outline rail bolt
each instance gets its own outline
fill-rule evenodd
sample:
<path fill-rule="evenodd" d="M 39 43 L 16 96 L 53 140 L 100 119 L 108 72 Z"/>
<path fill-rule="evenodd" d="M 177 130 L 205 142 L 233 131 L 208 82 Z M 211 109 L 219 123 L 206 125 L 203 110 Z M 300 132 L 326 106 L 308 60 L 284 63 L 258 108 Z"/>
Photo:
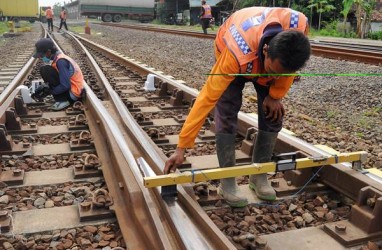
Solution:
<path fill-rule="evenodd" d="M 84 143 L 88 143 L 90 141 L 91 137 L 91 136 L 89 131 L 82 131 L 79 136 L 79 143 L 83 144 Z"/>
<path fill-rule="evenodd" d="M 22 172 L 23 171 L 19 169 L 15 169 L 14 171 L 13 169 L 13 176 L 20 176 Z"/>
<path fill-rule="evenodd" d="M 83 110 L 83 106 L 82 102 L 78 101 L 74 102 L 73 106 L 72 104 L 73 110 Z"/>
<path fill-rule="evenodd" d="M 370 197 L 372 198 L 368 198 L 366 202 L 369 207 L 372 208 L 375 206 L 376 202 L 376 198 L 374 197 Z"/>
<path fill-rule="evenodd" d="M 346 232 L 346 225 L 342 224 L 336 224 L 335 226 L 335 230 L 339 232 Z"/>
<path fill-rule="evenodd" d="M 93 169 L 97 168 L 100 164 L 100 162 L 97 156 L 93 154 L 90 154 L 85 157 L 85 169 Z"/>
<path fill-rule="evenodd" d="M 7 218 L 8 216 L 8 211 L 6 210 L 1 210 L 0 213 L 0 220 L 3 220 Z"/>
<path fill-rule="evenodd" d="M 91 207 L 91 202 L 89 202 L 85 201 L 81 203 L 80 206 L 82 210 L 86 211 L 90 209 Z"/>
<path fill-rule="evenodd" d="M 86 118 L 84 114 L 78 114 L 75 118 L 75 124 L 77 125 L 81 125 L 85 123 L 86 122 Z"/>
<path fill-rule="evenodd" d="M 75 171 L 79 171 L 83 170 L 83 165 L 79 164 L 78 164 L 74 166 L 75 170 Z"/>
<path fill-rule="evenodd" d="M 103 207 L 107 208 L 113 204 L 113 203 L 112 199 L 108 193 L 105 189 L 98 189 L 93 193 L 93 197 L 92 204 L 97 208 L 103 208 Z"/>
<path fill-rule="evenodd" d="M 274 187 L 279 187 L 279 181 L 277 180 L 271 180 L 271 186 Z"/>

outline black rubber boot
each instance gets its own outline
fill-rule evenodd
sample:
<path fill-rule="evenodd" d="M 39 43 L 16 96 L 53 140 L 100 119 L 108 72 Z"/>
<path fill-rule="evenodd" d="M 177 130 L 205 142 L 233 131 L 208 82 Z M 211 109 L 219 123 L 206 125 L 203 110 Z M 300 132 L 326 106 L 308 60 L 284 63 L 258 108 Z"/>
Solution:
<path fill-rule="evenodd" d="M 235 165 L 235 135 L 229 134 L 218 133 L 216 136 L 216 147 L 219 164 L 221 168 L 227 167 L 231 167 Z M 239 195 L 237 185 L 234 177 L 232 178 L 220 179 L 221 184 L 219 188 L 219 194 L 223 196 L 227 203 L 232 207 L 244 207 L 249 203 L 245 197 Z"/>
<path fill-rule="evenodd" d="M 271 161 L 272 154 L 277 140 L 278 132 L 268 132 L 259 130 L 256 137 L 256 141 L 254 147 L 252 161 L 255 163 L 262 163 Z M 254 190 L 256 194 L 260 199 L 272 201 L 276 199 L 276 193 L 275 191 L 268 182 L 266 174 L 260 174 L 258 175 L 251 175 L 249 179 L 249 187 Z"/>

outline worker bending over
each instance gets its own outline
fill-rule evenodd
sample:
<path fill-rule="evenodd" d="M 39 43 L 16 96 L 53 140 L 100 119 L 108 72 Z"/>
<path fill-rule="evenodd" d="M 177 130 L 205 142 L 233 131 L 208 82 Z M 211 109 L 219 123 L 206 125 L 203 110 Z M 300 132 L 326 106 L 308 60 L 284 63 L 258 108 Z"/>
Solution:
<path fill-rule="evenodd" d="M 238 11 L 228 18 L 218 31 L 214 44 L 216 61 L 183 126 L 179 136 L 179 142 L 175 151 L 165 163 L 164 173 L 174 172 L 177 167 L 183 163 L 186 148 L 192 148 L 196 137 L 210 111 L 214 108 L 214 117 L 216 133 L 216 147 L 219 164 L 221 168 L 235 166 L 235 140 L 237 129 L 238 114 L 242 103 L 242 91 L 246 82 L 252 82 L 257 92 L 258 118 L 259 127 L 254 147 L 252 160 L 256 163 L 270 162 L 277 138 L 278 133 L 282 128 L 282 123 L 285 111 L 281 101 L 288 91 L 294 80 L 294 76 L 281 76 L 277 74 L 293 73 L 303 67 L 310 56 L 311 52 L 309 40 L 306 36 L 308 29 L 307 17 L 303 14 L 288 8 L 249 7 Z M 235 178 L 221 179 L 219 192 L 225 199 L 228 204 L 234 207 L 242 207 L 248 204 L 247 199 L 239 194 Z M 276 200 L 276 193 L 268 182 L 266 174 L 250 175 L 249 186 L 261 200 Z M 232 76 L 227 74 L 270 74 L 262 76 Z"/>

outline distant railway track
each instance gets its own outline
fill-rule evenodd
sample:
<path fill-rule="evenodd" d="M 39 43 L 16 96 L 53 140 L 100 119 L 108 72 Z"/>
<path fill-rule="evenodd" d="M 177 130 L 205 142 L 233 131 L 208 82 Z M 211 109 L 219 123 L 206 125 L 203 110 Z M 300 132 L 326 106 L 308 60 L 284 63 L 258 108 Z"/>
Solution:
<path fill-rule="evenodd" d="M 64 49 L 72 49 L 83 70 L 88 85 L 86 100 L 62 112 L 50 112 L 49 101 L 36 104 L 25 104 L 20 96 L 21 86 L 39 78 L 36 63 L 28 64 L 21 70 L 25 73 L 17 77 L 0 96 L 1 165 L 9 172 L 0 174 L 1 180 L 10 186 L 0 189 L 10 197 L 19 190 L 34 190 L 39 198 L 23 197 L 28 211 L 21 211 L 20 206 L 0 203 L 2 217 L 0 223 L 2 232 L 27 233 L 21 230 L 24 218 L 34 218 L 37 224 L 42 218 L 49 222 L 28 233 L 40 234 L 47 230 L 43 241 L 39 238 L 36 242 L 43 244 L 59 241 L 68 244 L 70 239 L 64 234 L 59 221 L 67 221 L 66 228 L 74 228 L 81 239 L 72 240 L 80 247 L 105 244 L 111 247 L 126 247 L 133 249 L 239 249 L 253 248 L 290 249 L 302 248 L 331 249 L 363 244 L 370 240 L 382 239 L 380 206 L 382 201 L 382 180 L 370 172 L 362 172 L 345 163 L 322 168 L 318 174 L 316 168 L 279 174 L 272 179 L 280 200 L 274 205 L 261 204 L 251 195 L 251 205 L 244 209 L 230 210 L 217 193 L 213 182 L 194 185 L 178 185 L 177 200 L 163 200 L 158 189 L 146 189 L 143 185 L 143 175 L 150 176 L 161 174 L 166 158 L 177 146 L 177 135 L 197 94 L 196 90 L 183 85 L 180 81 L 121 54 L 82 38 L 67 35 L 69 39 L 57 37 L 58 45 Z M 214 125 L 211 118 L 205 125 L 197 140 L 195 149 L 188 152 L 187 160 L 180 171 L 211 169 L 218 167 L 214 146 Z M 297 158 L 337 154 L 333 150 L 323 147 L 316 147 L 296 138 L 284 129 L 279 135 L 276 153 L 297 152 Z M 253 137 L 258 129 L 256 115 L 240 113 L 237 143 L 237 159 L 240 164 L 249 163 Z M 42 206 L 36 199 L 44 197 L 53 201 L 56 217 L 48 217 L 45 208 L 30 210 L 31 203 Z M 105 212 L 105 221 L 97 221 L 97 217 L 86 217 L 86 211 L 93 213 Z M 297 197 L 289 196 L 301 190 L 306 191 L 304 195 Z M 152 74 L 153 85 L 145 84 L 150 79 L 147 74 Z M 65 190 L 66 194 L 56 195 L 56 189 Z M 242 192 L 248 189 L 243 178 Z M 312 176 L 316 176 L 314 183 L 307 183 Z M 345 202 L 344 195 L 350 198 L 353 202 Z M 65 237 L 48 237 L 59 233 Z M 326 233 L 318 227 L 324 224 Z M 103 210 L 92 209 L 102 205 Z M 35 171 L 45 170 L 44 175 Z M 115 214 L 117 221 L 113 219 L 110 215 Z M 144 87 L 154 89 L 147 92 Z"/>
<path fill-rule="evenodd" d="M 357 44 L 319 41 L 315 40 L 311 40 L 311 44 L 313 55 L 336 59 L 352 61 L 366 63 L 376 65 L 382 64 L 382 46 L 374 46 Z M 106 23 L 100 23 L 99 25 L 134 29 L 145 30 L 156 32 L 160 32 L 164 33 L 173 34 L 196 37 L 208 39 L 215 39 L 215 34 L 204 34 L 199 32 L 187 31 L 178 29 L 160 28 L 151 26 L 139 25 L 124 24 Z"/>

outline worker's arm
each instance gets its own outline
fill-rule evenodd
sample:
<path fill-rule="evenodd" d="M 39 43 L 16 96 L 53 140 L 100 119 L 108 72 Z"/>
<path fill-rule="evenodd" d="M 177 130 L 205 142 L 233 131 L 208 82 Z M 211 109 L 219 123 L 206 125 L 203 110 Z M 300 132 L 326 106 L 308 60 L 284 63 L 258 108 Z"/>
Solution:
<path fill-rule="evenodd" d="M 71 86 L 70 80 L 71 74 L 72 76 L 74 72 L 73 68 L 69 62 L 65 59 L 59 59 L 56 63 L 57 68 L 59 73 L 59 77 L 60 83 L 54 87 L 53 86 L 52 93 L 52 94 L 56 95 L 61 94 L 65 92 L 70 90 Z"/>
<path fill-rule="evenodd" d="M 276 81 L 272 84 L 271 83 L 269 94 L 272 98 L 276 99 L 280 99 L 284 97 L 286 95 L 290 88 L 293 82 L 294 78 L 294 76 L 282 76 L 279 78 L 274 80 Z"/>
<path fill-rule="evenodd" d="M 228 49 L 225 49 L 218 58 L 206 82 L 198 96 L 182 128 L 179 138 L 178 146 L 175 152 L 166 162 L 164 172 L 165 173 L 173 172 L 177 167 L 183 163 L 185 150 L 187 148 L 192 148 L 196 137 L 206 118 L 217 102 L 229 85 L 234 80 L 234 76 L 222 75 L 225 74 L 231 74 L 239 72 L 239 67 L 234 56 L 230 53 Z"/>
<path fill-rule="evenodd" d="M 285 114 L 285 110 L 281 102 L 281 100 L 286 94 L 291 86 L 293 82 L 294 76 L 289 76 L 287 77 L 281 77 L 277 79 L 275 79 L 275 82 L 270 85 L 269 95 L 264 99 L 262 106 L 262 108 L 266 115 L 266 119 L 270 119 L 273 121 L 281 121 Z"/>

